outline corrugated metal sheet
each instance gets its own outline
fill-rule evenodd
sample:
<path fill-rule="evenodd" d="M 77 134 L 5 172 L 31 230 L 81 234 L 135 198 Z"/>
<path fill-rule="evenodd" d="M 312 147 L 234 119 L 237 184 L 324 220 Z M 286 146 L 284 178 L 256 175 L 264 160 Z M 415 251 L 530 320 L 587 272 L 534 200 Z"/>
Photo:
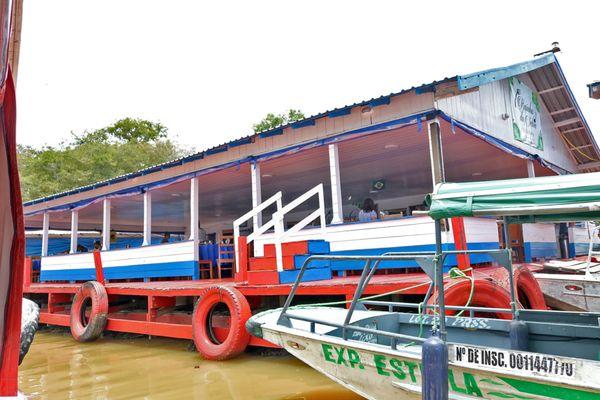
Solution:
<path fill-rule="evenodd" d="M 310 116 L 298 121 L 283 125 L 242 137 L 178 159 L 153 166 L 92 184 L 83 186 L 34 200 L 24 203 L 24 207 L 91 190 L 152 173 L 191 162 L 241 145 L 254 142 L 257 137 L 263 138 L 283 134 L 283 130 L 289 127 L 294 127 L 313 125 L 313 122 L 320 118 L 342 116 L 348 114 L 348 111 L 355 107 L 369 106 L 374 107 L 381 105 L 389 104 L 391 97 L 398 96 L 410 92 L 414 90 L 418 93 L 425 93 L 433 90 L 436 85 L 449 82 L 456 80 L 456 77 L 447 77 L 441 80 L 413 87 L 378 97 L 365 100 Z"/>
<path fill-rule="evenodd" d="M 282 134 L 285 128 L 312 125 L 317 119 L 345 115 L 354 107 L 370 106 L 374 107 L 389 103 L 391 97 L 401 95 L 409 92 L 424 93 L 435 91 L 436 85 L 459 80 L 472 83 L 482 82 L 482 75 L 488 74 L 486 79 L 497 80 L 500 76 L 528 72 L 555 124 L 557 130 L 565 142 L 574 160 L 579 166 L 582 172 L 600 171 L 600 152 L 589 128 L 569 88 L 556 58 L 552 54 L 553 62 L 548 64 L 547 56 L 511 66 L 472 74 L 447 78 L 367 100 L 358 102 L 310 116 L 305 119 L 239 138 L 188 156 L 93 184 L 27 202 L 25 206 L 31 205 L 95 189 L 191 162 L 244 144 L 251 143 L 258 137 L 262 138 Z"/>
<path fill-rule="evenodd" d="M 600 151 L 591 131 L 571 91 L 558 62 L 558 61 L 540 68 L 533 70 L 528 73 L 541 99 L 548 110 L 553 121 L 555 129 L 562 139 L 581 172 L 589 172 L 600 171 Z"/>

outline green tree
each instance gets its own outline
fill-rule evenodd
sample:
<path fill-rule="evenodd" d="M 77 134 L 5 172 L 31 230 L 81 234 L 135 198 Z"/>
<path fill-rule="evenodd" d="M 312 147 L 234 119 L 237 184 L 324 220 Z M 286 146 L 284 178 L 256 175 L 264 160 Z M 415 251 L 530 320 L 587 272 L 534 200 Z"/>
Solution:
<path fill-rule="evenodd" d="M 73 134 L 70 140 L 62 142 L 57 146 L 45 146 L 41 148 L 30 146 L 18 146 L 18 153 L 23 197 L 25 201 L 105 180 L 177 158 L 185 154 L 183 150 L 167 136 L 167 128 L 159 123 L 138 119 L 124 118 L 107 127 L 92 131 L 87 131 L 82 134 Z"/>
<path fill-rule="evenodd" d="M 255 133 L 261 132 L 278 127 L 279 126 L 306 118 L 303 112 L 299 110 L 294 109 L 290 109 L 286 112 L 277 114 L 272 113 L 268 113 L 266 117 L 262 119 L 259 123 L 252 125 Z"/>

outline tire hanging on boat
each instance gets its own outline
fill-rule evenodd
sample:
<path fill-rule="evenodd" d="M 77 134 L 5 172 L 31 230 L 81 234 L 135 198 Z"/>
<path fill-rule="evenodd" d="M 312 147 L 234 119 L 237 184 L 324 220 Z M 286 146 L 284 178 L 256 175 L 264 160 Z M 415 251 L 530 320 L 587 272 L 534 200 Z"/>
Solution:
<path fill-rule="evenodd" d="M 547 310 L 547 305 L 542 291 L 539 284 L 530 270 L 526 266 L 520 265 L 515 268 L 513 272 L 513 277 L 516 284 L 518 301 L 524 308 L 528 309 Z M 510 285 L 508 277 L 508 271 L 503 268 L 497 268 L 493 273 L 488 272 L 489 276 L 508 291 L 510 291 Z"/>
<path fill-rule="evenodd" d="M 473 281 L 474 289 L 472 299 L 468 302 L 470 296 L 472 283 L 470 279 L 463 279 L 445 284 L 444 291 L 445 305 L 482 307 L 510 309 L 510 294 L 506 289 L 495 283 L 484 279 L 476 278 Z M 512 319 L 511 313 L 490 313 L 497 318 L 502 319 Z M 437 299 L 438 293 L 436 289 L 428 301 L 428 305 L 437 304 Z M 446 309 L 446 315 L 452 316 L 461 311 Z"/>
<path fill-rule="evenodd" d="M 534 276 L 528 268 L 524 266 L 519 266 L 514 272 L 514 281 L 516 282 L 517 290 L 517 296 L 520 302 L 524 304 L 525 308 L 541 310 L 547 310 L 548 308 L 543 293 L 537 281 Z"/>
<path fill-rule="evenodd" d="M 81 342 L 87 342 L 95 340 L 102 334 L 107 323 L 108 305 L 108 298 L 107 293 L 103 285 L 96 281 L 89 281 L 81 285 L 74 297 L 72 302 L 70 318 L 70 328 L 73 338 Z M 89 315 L 87 312 L 88 307 L 90 307 Z"/>
<path fill-rule="evenodd" d="M 204 289 L 196 302 L 192 318 L 192 332 L 194 342 L 198 351 L 204 359 L 213 360 L 225 360 L 230 359 L 242 353 L 246 348 L 251 338 L 244 325 L 251 315 L 251 309 L 247 300 L 244 295 L 234 288 L 225 286 L 211 286 Z M 226 337 L 219 340 L 213 326 L 213 316 L 216 306 L 222 303 L 229 309 L 229 329 Z"/>

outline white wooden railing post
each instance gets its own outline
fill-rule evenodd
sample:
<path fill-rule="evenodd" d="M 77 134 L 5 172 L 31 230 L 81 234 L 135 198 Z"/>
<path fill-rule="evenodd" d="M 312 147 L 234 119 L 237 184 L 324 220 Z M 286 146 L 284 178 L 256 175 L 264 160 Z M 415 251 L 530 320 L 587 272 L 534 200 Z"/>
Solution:
<path fill-rule="evenodd" d="M 272 215 L 275 220 L 275 239 L 274 243 L 276 254 L 276 265 L 278 273 L 283 271 L 282 241 L 282 239 L 284 232 L 284 218 L 283 211 L 281 210 Z"/>
<path fill-rule="evenodd" d="M 189 240 L 197 240 L 199 235 L 199 227 L 198 223 L 199 217 L 199 177 L 195 177 L 190 180 L 190 235 Z"/>
<path fill-rule="evenodd" d="M 76 210 L 72 210 L 71 213 L 71 234 L 70 249 L 70 253 L 73 254 L 77 252 L 78 230 L 78 211 Z"/>
<path fill-rule="evenodd" d="M 262 202 L 261 177 L 260 166 L 257 161 L 256 162 L 251 163 L 251 172 L 252 194 L 252 203 L 253 209 L 259 206 Z M 262 212 L 257 212 L 253 217 L 253 231 L 257 231 L 262 225 Z"/>
<path fill-rule="evenodd" d="M 343 209 L 342 198 L 341 183 L 339 157 L 338 144 L 334 143 L 329 145 L 329 156 L 330 176 L 331 188 L 332 210 L 333 214 L 331 224 L 338 224 L 343 223 Z"/>
<path fill-rule="evenodd" d="M 106 251 L 110 249 L 110 234 L 111 216 L 110 199 L 103 199 L 103 215 L 102 246 L 102 250 Z"/>
<path fill-rule="evenodd" d="M 42 243 L 41 256 L 44 257 L 48 255 L 48 250 L 49 228 L 49 221 L 50 215 L 47 211 L 43 215 L 42 236 Z"/>
<path fill-rule="evenodd" d="M 325 207 L 324 194 L 324 189 L 323 184 L 319 184 L 319 190 L 318 195 L 319 201 L 320 221 L 322 234 L 326 233 L 325 232 L 326 224 Z"/>
<path fill-rule="evenodd" d="M 142 246 L 147 246 L 151 244 L 151 240 L 152 212 L 151 210 L 152 206 L 151 193 L 149 190 L 145 190 L 143 197 L 144 214 L 143 229 L 143 241 Z"/>

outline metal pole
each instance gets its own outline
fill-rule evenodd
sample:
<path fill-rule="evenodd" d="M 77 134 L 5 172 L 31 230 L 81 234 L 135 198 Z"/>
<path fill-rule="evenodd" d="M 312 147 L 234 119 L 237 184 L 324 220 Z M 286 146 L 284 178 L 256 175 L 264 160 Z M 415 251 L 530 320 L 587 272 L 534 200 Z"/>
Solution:
<path fill-rule="evenodd" d="M 441 230 L 441 224 L 439 220 L 435 220 L 436 252 L 435 270 L 436 274 L 436 283 L 438 291 L 439 321 L 440 321 L 439 332 L 439 337 L 434 334 L 425 341 L 422 346 L 422 363 L 423 367 L 422 382 L 422 398 L 425 400 L 448 400 L 449 393 L 448 386 L 448 346 L 446 342 L 445 312 L 444 301 L 443 265 L 444 259 L 442 255 Z"/>
<path fill-rule="evenodd" d="M 516 295 L 514 278 L 512 262 L 512 256 L 510 236 L 508 226 L 508 218 L 503 216 L 503 230 L 504 234 L 505 246 L 509 253 L 509 264 L 510 268 L 508 272 L 509 274 L 509 280 L 511 300 L 511 308 L 513 315 L 514 320 L 519 318 L 518 311 L 516 304 Z"/>
<path fill-rule="evenodd" d="M 367 278 L 370 274 L 370 267 L 372 260 L 368 259 L 366 262 L 358 284 L 353 298 L 347 313 L 343 326 L 342 331 L 343 335 L 343 339 L 346 339 L 345 335 L 346 331 L 346 327 L 350 322 L 351 317 L 353 313 L 359 298 L 360 298 L 364 289 L 365 283 Z"/>
<path fill-rule="evenodd" d="M 441 340 L 446 341 L 445 307 L 443 273 L 443 263 L 444 259 L 442 256 L 441 221 L 436 219 L 435 224 L 436 255 L 435 269 L 436 277 L 436 282 L 438 293 L 439 321 L 439 331 Z"/>

